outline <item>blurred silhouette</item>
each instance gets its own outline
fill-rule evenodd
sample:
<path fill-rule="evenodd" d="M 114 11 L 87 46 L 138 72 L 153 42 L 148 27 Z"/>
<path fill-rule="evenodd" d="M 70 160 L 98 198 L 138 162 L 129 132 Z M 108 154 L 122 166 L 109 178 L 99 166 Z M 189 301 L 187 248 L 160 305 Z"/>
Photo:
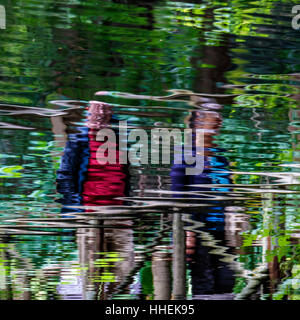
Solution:
<path fill-rule="evenodd" d="M 87 220 L 94 224 L 93 228 L 81 228 L 76 231 L 77 242 L 79 250 L 79 262 L 82 268 L 88 267 L 88 271 L 79 276 L 78 283 L 82 299 L 92 299 L 105 298 L 106 291 L 111 292 L 115 286 L 114 282 L 108 283 L 105 290 L 99 288 L 106 282 L 102 280 L 104 269 L 96 266 L 96 261 L 100 253 L 108 255 L 107 262 L 111 261 L 110 254 L 118 252 L 118 261 L 114 263 L 114 267 L 110 274 L 118 282 L 125 277 L 133 262 L 133 240 L 130 220 L 104 220 L 99 220 L 92 212 L 99 212 L 101 206 L 123 205 L 123 201 L 115 198 L 125 196 L 127 179 L 127 166 L 118 164 L 119 154 L 117 150 L 116 156 L 117 164 L 100 164 L 96 157 L 97 150 L 105 141 L 97 141 L 97 134 L 102 128 L 109 127 L 114 120 L 111 105 L 96 101 L 90 101 L 88 108 L 88 117 L 84 127 L 77 127 L 75 132 L 69 133 L 60 168 L 57 172 L 57 189 L 63 196 L 60 201 L 64 206 L 62 212 L 73 214 L 79 213 L 83 214 L 88 213 Z M 68 291 L 68 285 L 60 285 L 59 290 L 66 299 L 74 298 L 74 285 L 70 286 Z M 114 224 L 114 229 L 106 229 L 107 223 Z M 76 205 L 72 209 L 68 206 Z M 127 228 L 118 228 L 120 225 Z M 100 290 L 101 296 L 97 295 Z"/>
<path fill-rule="evenodd" d="M 173 197 L 186 197 L 184 191 L 196 191 L 205 194 L 206 191 L 217 191 L 219 197 L 230 190 L 227 188 L 219 188 L 205 187 L 206 184 L 231 184 L 229 174 L 221 172 L 228 170 L 229 163 L 226 158 L 217 154 L 221 151 L 214 143 L 214 137 L 217 133 L 222 123 L 222 119 L 219 113 L 215 111 L 205 110 L 194 111 L 190 120 L 190 127 L 194 129 L 204 129 L 204 161 L 205 165 L 203 173 L 196 175 L 185 175 L 186 164 L 178 165 L 173 165 L 171 173 L 173 191 L 183 191 L 183 194 L 178 193 Z M 225 263 L 220 261 L 220 257 L 209 253 L 209 247 L 203 246 L 197 234 L 188 230 L 186 233 L 186 251 L 189 267 L 191 271 L 192 281 L 192 295 L 200 295 L 226 293 L 231 292 L 234 284 L 233 273 Z M 200 230 L 207 231 L 222 243 L 225 237 L 225 217 L 224 212 L 225 208 L 217 200 L 212 200 L 206 201 L 201 202 L 213 205 L 197 211 L 192 214 L 192 220 L 205 224 Z M 193 203 L 193 198 L 198 196 L 188 195 Z M 193 186 L 194 185 L 202 185 L 201 187 Z M 207 102 L 205 108 L 209 108 Z M 213 102 L 214 107 L 217 105 Z"/>

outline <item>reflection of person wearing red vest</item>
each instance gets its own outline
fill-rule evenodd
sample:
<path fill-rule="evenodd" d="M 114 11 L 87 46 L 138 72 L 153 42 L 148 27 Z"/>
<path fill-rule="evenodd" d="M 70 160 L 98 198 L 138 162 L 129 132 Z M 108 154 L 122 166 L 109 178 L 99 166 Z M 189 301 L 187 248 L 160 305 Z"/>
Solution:
<path fill-rule="evenodd" d="M 93 133 L 89 132 L 89 142 L 90 156 L 87 170 L 86 174 L 86 178 L 83 185 L 82 200 L 84 205 L 90 206 L 95 205 L 118 205 L 122 204 L 122 200 L 113 200 L 118 197 L 124 196 L 125 186 L 125 182 L 124 180 L 126 176 L 123 170 L 123 165 L 115 164 L 116 165 L 110 164 L 103 165 L 99 164 L 96 158 L 96 152 L 103 142 L 98 142 L 94 140 L 95 136 Z"/>
<path fill-rule="evenodd" d="M 61 163 L 60 168 L 57 173 L 58 190 L 63 196 L 61 202 L 65 205 L 76 205 L 80 204 L 88 206 L 107 205 L 118 205 L 122 204 L 122 200 L 116 200 L 115 198 L 124 196 L 126 184 L 126 166 L 118 164 L 119 154 L 118 149 L 116 145 L 111 147 L 116 148 L 116 164 L 112 164 L 108 163 L 104 165 L 99 163 L 96 158 L 97 149 L 105 142 L 101 141 L 97 141 L 97 134 L 100 130 L 109 126 L 112 119 L 112 107 L 104 103 L 95 101 L 91 101 L 89 105 L 89 115 L 86 123 L 86 127 L 78 127 L 78 133 L 74 133 L 70 134 Z"/>
<path fill-rule="evenodd" d="M 90 101 L 89 114 L 87 125 L 89 129 L 88 135 L 89 147 L 89 151 L 90 155 L 85 180 L 83 184 L 82 200 L 84 205 L 118 205 L 122 204 L 122 200 L 114 200 L 115 198 L 124 196 L 125 188 L 125 179 L 126 177 L 124 165 L 119 164 L 119 152 L 116 144 L 111 146 L 111 147 L 116 149 L 116 164 L 100 164 L 97 160 L 96 155 L 98 148 L 105 142 L 97 141 L 97 135 L 98 131 L 107 126 L 110 122 L 112 114 L 111 108 L 109 105 L 95 101 Z"/>
<path fill-rule="evenodd" d="M 112 120 L 112 107 L 102 102 L 91 101 L 88 108 L 89 114 L 85 127 L 77 127 L 77 133 L 69 134 L 60 168 L 57 172 L 58 191 L 63 195 L 61 201 L 64 206 L 63 212 L 93 212 L 89 206 L 107 206 L 122 205 L 123 201 L 116 198 L 125 196 L 126 182 L 126 166 L 118 163 L 119 155 L 117 146 L 111 146 L 116 148 L 116 164 L 101 164 L 97 161 L 96 154 L 98 149 L 106 141 L 96 141 L 99 130 L 109 127 Z M 134 264 L 134 259 L 132 221 L 116 220 L 109 219 L 99 222 L 105 227 L 106 223 L 113 224 L 116 228 L 79 228 L 76 232 L 79 256 L 79 262 L 82 267 L 88 267 L 88 276 L 78 275 L 79 293 L 75 295 L 80 299 L 86 299 L 88 284 L 94 293 L 100 291 L 96 287 L 101 284 L 102 270 L 95 267 L 94 261 L 99 257 L 98 253 L 108 254 L 112 252 L 116 253 L 119 261 L 114 262 L 114 267 L 110 271 L 112 276 L 117 282 L 108 283 L 106 279 L 104 282 L 106 287 L 102 293 L 113 291 L 117 283 L 122 281 Z M 65 299 L 73 299 L 74 285 L 62 284 L 57 289 Z M 72 209 L 67 207 L 71 205 L 82 205 L 88 208 Z M 91 282 L 95 277 L 99 280 L 95 283 Z"/>
<path fill-rule="evenodd" d="M 119 160 L 120 156 L 117 145 L 112 144 L 108 146 L 116 150 L 116 164 L 107 163 L 103 164 L 98 163 L 97 152 L 100 146 L 107 141 L 97 141 L 97 135 L 101 129 L 107 128 L 112 123 L 112 107 L 104 103 L 95 101 L 91 101 L 89 105 L 89 115 L 87 123 L 88 131 L 89 158 L 85 174 L 82 191 L 82 204 L 85 206 L 109 206 L 122 205 L 123 201 L 116 198 L 125 196 L 126 182 L 126 165 L 119 164 Z M 104 299 L 107 293 L 111 294 L 115 289 L 118 283 L 123 281 L 128 272 L 133 268 L 134 262 L 133 233 L 131 220 L 118 220 L 111 219 L 102 221 L 105 228 L 106 223 L 113 224 L 115 228 L 94 229 L 90 230 L 86 229 L 79 231 L 78 236 L 84 239 L 85 253 L 83 256 L 89 257 L 86 263 L 90 265 L 89 270 L 92 278 L 97 274 L 98 281 L 102 276 L 100 270 L 96 268 L 91 262 L 94 258 L 99 258 L 98 252 L 116 252 L 119 261 L 114 261 L 113 266 L 109 271 L 111 276 L 115 280 L 111 282 L 104 281 L 105 285 L 102 289 Z M 87 207 L 84 211 L 88 212 L 91 210 Z M 107 150 L 103 155 L 107 158 Z M 98 287 L 95 292 L 100 292 Z M 90 239 L 89 235 L 94 235 Z M 96 286 L 101 284 L 96 282 Z"/>

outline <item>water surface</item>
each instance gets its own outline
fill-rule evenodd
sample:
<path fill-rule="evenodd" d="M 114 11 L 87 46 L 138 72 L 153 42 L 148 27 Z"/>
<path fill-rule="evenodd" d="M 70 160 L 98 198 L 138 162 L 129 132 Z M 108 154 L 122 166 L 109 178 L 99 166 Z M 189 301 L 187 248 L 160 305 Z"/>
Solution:
<path fill-rule="evenodd" d="M 7 28 L 0 31 L 0 191 L 0 300 L 101 299 L 290 299 L 299 300 L 299 258 L 300 96 L 299 31 L 291 29 L 292 1 L 131 1 L 68 0 L 64 1 L 14 0 L 4 2 L 7 15 Z M 150 130 L 154 128 L 197 128 L 205 130 L 205 171 L 198 176 L 185 176 L 185 165 L 100 165 L 95 162 L 96 134 L 101 127 L 117 129 L 119 121 L 127 121 L 129 127 Z M 88 113 L 93 100 L 95 113 Z"/>

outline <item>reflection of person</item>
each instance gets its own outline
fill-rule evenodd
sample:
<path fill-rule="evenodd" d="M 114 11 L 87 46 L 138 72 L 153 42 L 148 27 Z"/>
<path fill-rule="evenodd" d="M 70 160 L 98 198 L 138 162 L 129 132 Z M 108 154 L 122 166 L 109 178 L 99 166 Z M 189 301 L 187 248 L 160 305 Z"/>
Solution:
<path fill-rule="evenodd" d="M 225 188 L 214 189 L 212 186 L 205 187 L 206 184 L 231 184 L 230 179 L 228 174 L 221 171 L 227 171 L 228 162 L 225 157 L 217 154 L 222 150 L 216 148 L 214 144 L 214 137 L 217 133 L 222 121 L 220 114 L 215 111 L 217 106 L 222 107 L 213 102 L 211 110 L 206 110 L 204 109 L 193 112 L 190 122 L 190 128 L 204 129 L 204 172 L 198 175 L 185 175 L 185 171 L 186 165 L 173 165 L 171 175 L 173 191 L 183 191 L 183 194 L 177 193 L 174 197 L 185 197 L 184 191 L 197 191 L 205 194 L 205 191 L 214 191 L 225 192 L 229 190 Z M 200 240 L 196 233 L 188 231 L 186 233 L 186 252 L 191 271 L 192 281 L 192 289 L 193 295 L 210 294 L 230 292 L 233 286 L 233 277 L 232 273 L 224 263 L 220 261 L 218 256 L 209 254 L 210 249 L 202 245 Z M 204 226 L 202 230 L 209 231 L 217 239 L 223 241 L 224 237 L 224 207 L 214 200 L 202 201 L 214 206 L 202 207 L 201 212 L 193 213 L 193 220 L 203 222 Z M 198 184 L 204 185 L 200 187 L 190 186 Z M 209 104 L 205 104 L 206 109 L 209 109 Z M 190 196 L 192 201 L 193 196 Z"/>
<path fill-rule="evenodd" d="M 120 205 L 124 202 L 115 198 L 125 196 L 126 190 L 126 181 L 127 177 L 126 166 L 118 164 L 119 155 L 117 151 L 117 164 L 99 164 L 96 158 L 97 149 L 105 142 L 97 141 L 96 137 L 99 130 L 110 125 L 114 121 L 112 109 L 110 105 L 96 101 L 90 101 L 88 109 L 89 113 L 85 127 L 78 127 L 76 133 L 70 133 L 66 145 L 60 168 L 57 173 L 57 189 L 63 196 L 61 200 L 62 204 L 67 205 L 80 205 L 79 212 L 93 212 L 90 207 L 97 206 L 105 206 Z M 116 225 L 113 230 L 102 228 L 89 228 L 77 230 L 77 239 L 80 263 L 82 267 L 88 267 L 88 277 L 80 280 L 83 289 L 82 298 L 95 297 L 94 293 L 86 291 L 88 287 L 97 287 L 101 278 L 101 269 L 95 267 L 95 260 L 99 258 L 98 253 L 103 252 L 109 254 L 109 252 L 117 252 L 120 260 L 116 262 L 112 271 L 113 277 L 123 279 L 133 263 L 132 249 L 133 243 L 131 225 L 131 221 L 122 221 L 122 227 L 126 226 L 129 228 L 121 229 L 118 228 L 119 221 L 110 220 L 109 223 Z M 94 286 L 90 284 L 96 276 L 98 284 Z M 65 291 L 69 289 L 61 287 L 65 285 L 60 285 L 60 290 Z M 64 208 L 63 211 L 67 212 L 71 209 Z M 105 227 L 106 221 L 104 221 L 101 226 Z M 96 219 L 94 223 L 99 223 Z M 110 286 L 112 291 L 114 286 Z"/>
<path fill-rule="evenodd" d="M 116 151 L 116 164 L 108 164 L 103 165 L 99 163 L 96 157 L 97 150 L 104 142 L 97 141 L 96 136 L 99 130 L 111 122 L 112 110 L 110 106 L 106 104 L 94 101 L 95 102 L 90 102 L 89 115 L 87 123 L 89 130 L 88 134 L 89 150 L 89 159 L 85 179 L 83 183 L 82 198 L 84 205 L 115 205 L 122 204 L 122 200 L 116 200 L 115 198 L 125 196 L 125 181 L 126 177 L 125 166 L 118 163 L 119 155 L 119 151 Z"/>
<path fill-rule="evenodd" d="M 96 158 L 96 152 L 103 142 L 96 141 L 96 137 L 98 130 L 108 125 L 112 118 L 112 111 L 110 106 L 101 102 L 91 101 L 89 108 L 89 114 L 87 123 L 87 127 L 81 127 L 77 128 L 78 132 L 69 134 L 68 139 L 62 159 L 60 168 L 57 172 L 58 191 L 63 195 L 61 202 L 66 205 L 73 205 L 77 204 L 90 205 L 106 205 L 121 204 L 119 200 L 114 200 L 115 197 L 124 196 L 126 174 L 124 165 L 113 164 L 100 165 Z"/>

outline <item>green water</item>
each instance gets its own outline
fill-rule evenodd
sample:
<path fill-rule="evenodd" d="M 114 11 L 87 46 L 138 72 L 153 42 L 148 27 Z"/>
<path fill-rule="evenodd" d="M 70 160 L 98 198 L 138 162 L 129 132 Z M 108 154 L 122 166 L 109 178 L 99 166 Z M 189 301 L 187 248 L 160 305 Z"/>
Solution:
<path fill-rule="evenodd" d="M 291 28 L 292 8 L 297 1 L 173 1 L 9 0 L 0 2 L 6 8 L 6 29 L 0 29 L 0 223 L 0 300 L 99 299 L 278 299 L 300 300 L 299 236 L 300 118 L 300 50 L 299 31 Z M 90 179 L 98 184 L 87 194 L 88 173 L 81 168 L 87 168 L 88 154 L 88 106 L 91 99 L 107 103 L 109 107 L 102 110 L 105 125 L 114 129 L 120 120 L 126 121 L 131 128 L 202 128 L 205 133 L 205 170 L 201 176 L 187 178 L 182 170 L 172 165 L 129 165 L 118 171 L 110 167 L 94 172 Z M 113 184 L 123 194 L 109 197 L 107 192 Z"/>

